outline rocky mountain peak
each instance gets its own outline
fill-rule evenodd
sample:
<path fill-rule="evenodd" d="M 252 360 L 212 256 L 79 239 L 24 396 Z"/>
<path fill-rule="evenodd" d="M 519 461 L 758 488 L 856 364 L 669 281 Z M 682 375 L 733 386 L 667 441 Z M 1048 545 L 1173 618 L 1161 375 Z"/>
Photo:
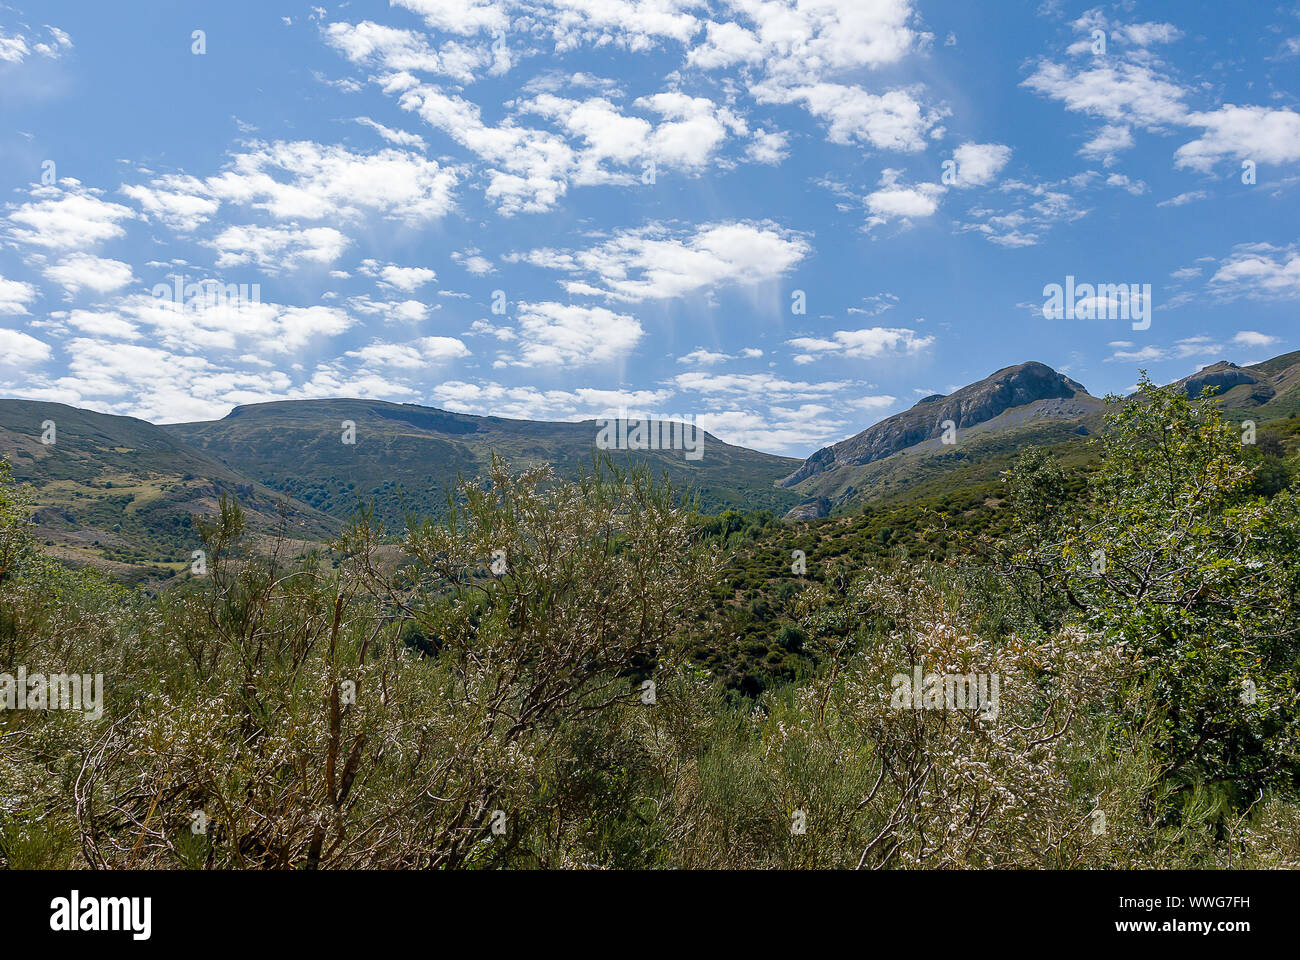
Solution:
<path fill-rule="evenodd" d="M 852 465 L 873 462 L 920 442 L 941 436 L 944 422 L 950 420 L 960 429 L 990 420 L 1006 410 L 1046 399 L 1067 399 L 1088 392 L 1081 384 L 1040 362 L 1030 361 L 1002 369 L 949 395 L 936 394 L 924 398 L 910 409 L 887 418 L 855 436 L 817 451 L 795 472 L 780 482 L 782 486 L 791 487 L 810 477 L 843 464 Z"/>

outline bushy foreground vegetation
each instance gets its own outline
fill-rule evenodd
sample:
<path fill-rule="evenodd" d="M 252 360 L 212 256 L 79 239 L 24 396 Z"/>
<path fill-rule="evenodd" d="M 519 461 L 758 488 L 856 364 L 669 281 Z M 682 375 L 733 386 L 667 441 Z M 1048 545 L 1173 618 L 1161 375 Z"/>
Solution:
<path fill-rule="evenodd" d="M 0 711 L 0 862 L 11 867 L 355 868 L 360 867 L 1031 868 L 1300 866 L 1300 498 L 1281 455 L 1262 486 L 1255 453 L 1209 403 L 1147 385 L 1143 401 L 1114 405 L 1097 468 L 1081 478 L 1040 451 L 1025 455 L 1001 484 L 996 521 L 945 537 L 872 535 L 870 559 L 853 559 L 816 531 L 783 529 L 768 516 L 700 517 L 661 482 L 604 466 L 577 482 L 558 482 L 544 467 L 514 475 L 498 460 L 487 477 L 463 484 L 440 521 L 411 517 L 396 537 L 363 512 L 329 551 L 302 554 L 249 535 L 234 502 L 202 526 L 204 572 L 154 599 L 43 558 L 30 535 L 20 491 L 0 476 L 0 672 L 104 674 L 103 716 L 37 709 Z M 768 629 L 772 671 L 763 683 L 730 683 L 724 661 L 738 642 L 736 556 L 771 558 L 763 579 L 782 583 L 775 609 L 745 619 L 745 637 Z M 906 694 L 927 674 L 994 680 L 973 702 Z"/>

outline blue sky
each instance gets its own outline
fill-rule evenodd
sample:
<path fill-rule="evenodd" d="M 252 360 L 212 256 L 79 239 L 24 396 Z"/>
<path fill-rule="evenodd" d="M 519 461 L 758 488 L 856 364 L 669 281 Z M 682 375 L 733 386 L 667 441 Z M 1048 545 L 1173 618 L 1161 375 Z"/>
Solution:
<path fill-rule="evenodd" d="M 1222 358 L 1246 364 L 1299 348 L 1300 14 L 1295 4 L 1173 3 L 988 3 L 922 0 L 399 0 L 315 6 L 270 0 L 111 3 L 46 0 L 0 11 L 0 395 L 57 401 L 161 422 L 222 417 L 237 403 L 358 395 L 510 417 L 577 420 L 621 411 L 692 417 L 726 441 L 801 457 L 914 403 L 1030 358 L 1056 366 L 1098 394 L 1130 388 L 1141 367 L 1168 381 Z M 1044 320 L 1045 285 L 1077 282 L 1151 285 L 1150 328 L 1136 331 L 1128 318 Z M 246 286 L 248 299 L 161 297 L 177 278 Z"/>

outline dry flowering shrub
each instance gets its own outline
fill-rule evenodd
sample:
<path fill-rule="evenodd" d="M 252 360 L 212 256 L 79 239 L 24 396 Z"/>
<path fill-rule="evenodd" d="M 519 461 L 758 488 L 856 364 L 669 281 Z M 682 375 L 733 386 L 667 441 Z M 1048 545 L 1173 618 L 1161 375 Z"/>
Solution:
<path fill-rule="evenodd" d="M 1034 640 L 1014 636 L 994 639 L 976 636 L 958 594 L 936 585 L 924 569 L 909 568 L 860 578 L 841 596 L 812 597 L 806 624 L 826 643 L 828 666 L 817 681 L 766 698 L 737 739 L 752 746 L 729 758 L 729 769 L 744 771 L 743 792 L 768 826 L 745 844 L 733 844 L 736 857 L 704 856 L 687 842 L 678 853 L 688 865 L 883 868 L 1070 867 L 1105 858 L 1108 830 L 1094 813 L 1099 802 L 1078 787 L 1096 718 L 1121 692 L 1123 652 L 1073 630 Z M 701 789 L 702 773 L 677 805 L 705 833 L 726 834 L 725 825 L 707 821 L 729 812 L 727 791 Z M 702 765 L 716 762 L 717 744 L 701 743 Z M 919 666 L 922 694 L 917 709 L 908 701 Z M 844 632 L 845 625 L 884 624 L 886 628 Z M 924 682 L 931 675 L 953 678 L 949 695 L 940 682 Z M 794 812 L 803 814 L 804 832 L 790 829 Z M 968 700 L 951 695 L 964 688 L 981 692 Z"/>
<path fill-rule="evenodd" d="M 867 809 L 874 833 L 859 860 L 861 866 L 993 867 L 1024 865 L 1067 866 L 1084 855 L 1094 836 L 1089 809 L 1081 808 L 1065 763 L 1089 713 L 1103 709 L 1116 695 L 1120 651 L 1071 630 L 1032 641 L 1016 636 L 993 639 L 973 635 L 970 614 L 951 593 L 946 595 L 914 569 L 899 575 L 865 580 L 851 601 L 884 611 L 895 625 L 882 643 L 866 644 L 846 677 L 842 705 L 850 722 L 874 743 L 883 783 Z M 912 687 L 917 673 L 950 678 L 987 677 L 988 702 L 964 706 L 949 696 L 922 697 L 920 709 L 886 693 L 905 676 Z"/>
<path fill-rule="evenodd" d="M 411 522 L 398 565 L 382 533 L 363 518 L 345 534 L 336 569 L 311 556 L 286 563 L 275 551 L 245 548 L 240 511 L 228 503 L 207 534 L 208 577 L 148 627 L 148 678 L 105 721 L 79 753 L 70 792 L 85 862 L 102 867 L 420 868 L 578 863 L 584 858 L 562 848 L 573 827 L 553 799 L 580 802 L 584 767 L 570 755 L 595 717 L 636 703 L 638 678 L 672 666 L 677 634 L 693 605 L 706 597 L 709 562 L 693 539 L 690 514 L 670 489 L 642 475 L 589 477 L 561 484 L 544 468 L 512 475 L 499 460 L 488 477 L 464 483 L 446 523 Z"/>
<path fill-rule="evenodd" d="M 1232 825 L 1228 841 L 1214 850 L 1214 866 L 1226 868 L 1255 869 L 1300 869 L 1300 806 L 1274 799 L 1268 801 Z"/>

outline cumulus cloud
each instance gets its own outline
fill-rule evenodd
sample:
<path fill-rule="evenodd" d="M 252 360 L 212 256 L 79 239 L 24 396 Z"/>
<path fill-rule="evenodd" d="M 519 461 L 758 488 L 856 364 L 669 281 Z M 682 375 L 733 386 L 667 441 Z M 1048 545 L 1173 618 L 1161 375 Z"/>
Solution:
<path fill-rule="evenodd" d="M 138 217 L 134 211 L 122 205 L 103 200 L 101 191 L 87 188 L 75 179 L 64 179 L 57 185 L 33 187 L 30 193 L 31 199 L 17 206 L 8 216 L 9 236 L 19 243 L 54 250 L 85 250 L 126 234 L 120 222 Z"/>
<path fill-rule="evenodd" d="M 180 303 L 170 298 L 135 293 L 120 298 L 104 309 L 75 312 L 76 326 L 92 330 L 97 323 L 119 324 L 123 322 L 150 331 L 155 342 L 170 350 L 211 354 L 219 351 L 235 354 L 247 352 L 293 353 L 308 345 L 342 333 L 355 326 L 356 320 L 339 307 L 321 305 L 299 306 L 228 297 L 215 286 L 199 285 L 200 293 Z"/>
<path fill-rule="evenodd" d="M 167 175 L 155 179 L 150 185 L 128 184 L 121 187 L 121 193 L 139 204 L 146 218 L 155 219 L 174 230 L 186 233 L 192 232 L 212 217 L 220 207 L 220 201 L 208 195 L 205 185 L 196 178 L 184 175 Z"/>
<path fill-rule="evenodd" d="M 1068 110 L 1102 118 L 1115 123 L 1133 123 L 1149 128 L 1183 123 L 1187 116 L 1184 90 L 1178 85 L 1162 77 L 1149 65 L 1126 62 L 1104 62 L 1086 69 L 1075 69 L 1063 64 L 1044 60 L 1039 62 L 1034 73 L 1023 82 L 1024 86 L 1063 103 Z"/>
<path fill-rule="evenodd" d="M 434 364 L 469 356 L 470 352 L 463 342 L 456 338 L 436 336 L 426 337 L 407 343 L 390 343 L 375 341 L 357 350 L 348 352 L 345 356 L 357 358 L 365 365 L 409 369 L 422 369 Z"/>
<path fill-rule="evenodd" d="M 673 382 L 680 390 L 699 393 L 709 397 L 727 397 L 735 399 L 761 400 L 770 403 L 795 403 L 822 401 L 856 385 L 850 381 L 825 381 L 819 382 L 793 381 L 772 373 L 742 374 L 718 374 L 701 371 L 693 371 L 675 375 Z"/>
<path fill-rule="evenodd" d="M 1207 282 L 1210 292 L 1227 299 L 1242 297 L 1250 299 L 1292 299 L 1300 297 L 1300 254 L 1295 247 L 1281 248 L 1269 244 L 1260 243 L 1241 245 L 1219 263 L 1217 270 Z"/>
<path fill-rule="evenodd" d="M 1107 167 L 1116 162 L 1117 153 L 1133 148 L 1135 142 L 1130 128 L 1123 124 L 1106 124 L 1098 130 L 1086 144 L 1079 150 L 1079 154 L 1088 159 L 1100 161 Z"/>
<path fill-rule="evenodd" d="M 373 259 L 362 260 L 359 270 L 365 275 L 377 278 L 380 285 L 397 289 L 409 293 L 436 280 L 436 271 L 426 267 L 404 267 L 393 264 L 383 264 Z"/>
<path fill-rule="evenodd" d="M 0 327 L 0 365 L 19 368 L 32 364 L 39 364 L 51 358 L 52 352 L 48 344 L 20 331 Z"/>
<path fill-rule="evenodd" d="M 131 266 L 125 262 L 102 258 L 89 254 L 75 253 L 48 267 L 43 272 L 45 277 L 61 285 L 72 294 L 86 288 L 98 293 L 105 293 L 120 289 L 135 280 Z"/>
<path fill-rule="evenodd" d="M 1290 109 L 1276 109 L 1254 106 L 1240 107 L 1227 103 L 1216 110 L 1189 114 L 1187 118 L 1189 124 L 1204 127 L 1204 134 L 1180 147 L 1174 154 L 1175 165 L 1203 172 L 1210 171 L 1215 163 L 1226 158 L 1237 160 L 1252 159 L 1260 163 L 1281 164 L 1300 160 L 1300 114 Z"/>
<path fill-rule="evenodd" d="M 189 232 L 213 217 L 223 202 L 254 209 L 281 221 L 352 221 L 371 216 L 415 226 L 443 217 L 454 207 L 455 172 L 437 162 L 406 151 L 389 148 L 370 154 L 354 153 L 341 146 L 298 141 L 255 144 L 253 149 L 232 155 L 221 173 L 203 179 L 179 173 L 156 177 L 147 184 L 124 185 L 122 192 L 140 205 L 146 216 L 155 217 L 173 229 Z"/>
<path fill-rule="evenodd" d="M 563 284 L 571 294 L 601 294 L 611 299 L 629 302 L 674 298 L 729 285 L 750 285 L 779 278 L 808 255 L 812 248 L 804 236 L 769 222 L 740 221 L 703 224 L 692 230 L 653 224 L 637 230 L 623 231 L 587 250 L 559 251 L 545 248 L 512 257 L 535 265 L 569 272 L 578 277 Z"/>
<path fill-rule="evenodd" d="M 1280 338 L 1254 331 L 1243 331 L 1236 332 L 1233 338 L 1233 343 L 1250 347 L 1268 347 L 1280 342 Z"/>
<path fill-rule="evenodd" d="M 883 94 L 873 94 L 860 87 L 829 82 L 792 86 L 767 81 L 754 87 L 753 92 L 758 103 L 801 103 L 813 116 L 826 123 L 828 140 L 845 145 L 866 144 L 881 150 L 915 153 L 925 149 L 929 135 L 943 117 L 942 111 L 926 108 L 907 90 L 889 91 Z"/>
<path fill-rule="evenodd" d="M 496 267 L 485 257 L 481 255 L 481 251 L 475 247 L 468 250 L 452 252 L 452 260 L 458 263 L 469 273 L 476 276 L 482 276 L 496 272 Z"/>
<path fill-rule="evenodd" d="M 933 344 L 935 340 L 934 336 L 920 335 L 915 330 L 904 328 L 871 327 L 850 331 L 836 331 L 830 338 L 800 337 L 790 339 L 785 342 L 796 350 L 795 362 L 801 364 L 810 362 L 822 356 L 829 355 L 861 359 L 873 359 L 887 354 L 898 355 L 909 355 L 919 353 Z"/>
<path fill-rule="evenodd" d="M 954 186 L 962 189 L 986 185 L 992 182 L 1010 160 L 1012 151 L 1010 147 L 995 143 L 978 143 L 968 142 L 960 145 L 953 153 L 956 178 Z"/>
<path fill-rule="evenodd" d="M 339 231 L 331 227 L 316 227 L 308 228 L 247 225 L 234 225 L 226 228 L 206 243 L 217 251 L 216 265 L 222 269 L 245 264 L 254 264 L 271 274 L 283 267 L 296 268 L 309 263 L 320 265 L 331 263 L 340 257 L 351 241 Z"/>
<path fill-rule="evenodd" d="M 494 65 L 495 59 L 492 49 L 487 44 L 469 45 L 454 40 L 446 42 L 436 49 L 429 42 L 426 35 L 413 31 L 385 26 L 370 20 L 355 24 L 340 22 L 330 23 L 324 29 L 325 40 L 352 62 L 388 72 L 412 71 L 447 76 L 461 83 L 473 83 L 477 72 Z"/>
<path fill-rule="evenodd" d="M 32 284 L 23 281 L 9 280 L 0 275 L 0 315 L 11 314 L 28 314 L 27 305 L 36 299 L 37 288 Z"/>
<path fill-rule="evenodd" d="M 562 368 L 610 362 L 624 358 L 642 339 L 644 331 L 635 317 L 614 312 L 602 307 L 546 302 L 519 303 L 516 327 L 517 353 L 502 356 L 497 365 Z"/>
<path fill-rule="evenodd" d="M 1163 74 L 1161 64 L 1144 56 L 1126 59 L 1108 58 L 1090 67 L 1077 67 L 1043 58 L 1022 85 L 1061 103 L 1069 110 L 1108 121 L 1079 152 L 1084 156 L 1111 164 L 1117 153 L 1133 146 L 1132 126 L 1162 132 L 1172 127 L 1202 128 L 1202 134 L 1179 147 L 1173 157 L 1177 167 L 1207 172 L 1224 159 L 1280 164 L 1300 161 L 1300 114 L 1289 108 L 1226 104 L 1211 110 L 1193 111 L 1186 103 L 1193 92 Z M 1181 34 L 1170 24 L 1147 23 L 1115 26 L 1116 37 L 1140 48 L 1177 39 Z M 1105 18 L 1093 11 L 1075 26 L 1105 25 Z"/>

